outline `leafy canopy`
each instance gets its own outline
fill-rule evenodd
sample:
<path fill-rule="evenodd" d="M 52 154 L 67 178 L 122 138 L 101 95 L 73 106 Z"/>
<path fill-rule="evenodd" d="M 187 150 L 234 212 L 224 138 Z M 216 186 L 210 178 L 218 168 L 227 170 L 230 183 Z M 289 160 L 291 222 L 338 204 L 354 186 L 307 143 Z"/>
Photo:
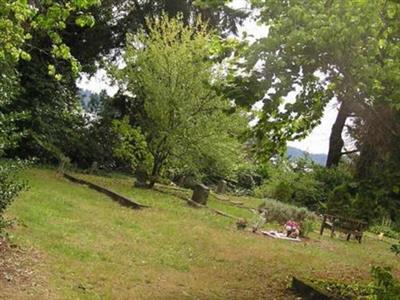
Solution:
<path fill-rule="evenodd" d="M 400 8 L 397 3 L 382 0 L 366 1 L 333 1 L 317 0 L 303 1 L 299 0 L 287 1 L 271 0 L 273 1 L 252 0 L 254 7 L 260 10 L 259 21 L 269 27 L 268 37 L 258 40 L 252 47 L 248 62 L 249 71 L 255 67 L 258 80 L 265 84 L 265 92 L 263 113 L 256 129 L 256 136 L 260 152 L 267 157 L 272 153 L 282 151 L 287 140 L 292 140 L 304 137 L 319 123 L 325 106 L 332 99 L 336 98 L 339 102 L 347 104 L 348 110 L 345 117 L 353 113 L 360 115 L 377 103 L 384 103 L 397 110 L 400 102 L 399 86 L 400 50 L 398 39 L 400 26 L 399 17 Z M 297 94 L 292 101 L 285 102 L 284 98 L 291 92 Z M 343 122 L 340 131 L 345 127 Z"/>
<path fill-rule="evenodd" d="M 207 158 L 211 160 L 228 163 L 230 159 L 236 160 L 238 147 L 236 136 L 239 126 L 234 125 L 242 122 L 243 118 L 236 114 L 227 114 L 232 107 L 230 102 L 218 94 L 215 87 L 222 81 L 223 75 L 219 66 L 214 64 L 213 58 L 222 47 L 215 47 L 220 40 L 209 33 L 206 26 L 199 20 L 192 26 L 186 26 L 182 21 L 181 17 L 173 18 L 164 16 L 147 21 L 147 28 L 148 34 L 144 32 L 128 36 L 124 57 L 125 68 L 113 70 L 114 75 L 125 90 L 125 94 L 131 95 L 131 102 L 142 102 L 142 108 L 138 115 L 131 117 L 137 120 L 147 143 L 147 148 L 152 157 L 152 167 L 150 172 L 153 179 L 159 175 L 162 168 L 167 163 L 184 168 L 198 169 L 202 162 Z"/>

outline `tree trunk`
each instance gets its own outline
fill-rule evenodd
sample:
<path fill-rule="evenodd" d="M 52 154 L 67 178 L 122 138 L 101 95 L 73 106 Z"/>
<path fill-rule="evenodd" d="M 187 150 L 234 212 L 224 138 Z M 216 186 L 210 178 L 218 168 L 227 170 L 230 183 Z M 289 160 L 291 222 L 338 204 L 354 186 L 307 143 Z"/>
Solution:
<path fill-rule="evenodd" d="M 155 157 L 152 170 L 149 181 L 149 188 L 153 188 L 160 174 L 161 169 L 163 165 L 164 159 L 158 158 L 160 159 L 156 158 Z"/>
<path fill-rule="evenodd" d="M 338 165 L 342 154 L 342 149 L 344 145 L 344 142 L 342 137 L 342 133 L 347 119 L 351 112 L 350 110 L 349 103 L 345 101 L 342 101 L 337 117 L 333 126 L 332 126 L 329 143 L 329 150 L 326 165 L 327 168 L 333 167 Z"/>

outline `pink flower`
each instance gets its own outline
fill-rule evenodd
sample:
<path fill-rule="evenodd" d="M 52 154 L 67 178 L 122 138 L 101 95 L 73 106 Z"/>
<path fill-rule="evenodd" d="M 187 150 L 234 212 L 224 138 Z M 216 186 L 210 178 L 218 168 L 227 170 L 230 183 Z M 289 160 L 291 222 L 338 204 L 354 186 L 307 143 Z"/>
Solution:
<path fill-rule="evenodd" d="M 290 227 L 290 228 L 300 230 L 300 227 L 298 223 L 294 221 L 290 220 L 286 222 L 285 227 L 285 228 Z"/>

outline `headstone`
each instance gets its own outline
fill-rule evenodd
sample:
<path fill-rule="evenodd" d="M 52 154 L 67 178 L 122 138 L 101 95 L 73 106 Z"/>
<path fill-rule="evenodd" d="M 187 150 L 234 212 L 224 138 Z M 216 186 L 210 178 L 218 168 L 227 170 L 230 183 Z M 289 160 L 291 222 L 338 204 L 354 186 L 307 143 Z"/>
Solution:
<path fill-rule="evenodd" d="M 136 179 L 134 185 L 136 187 L 143 188 L 148 186 L 147 182 L 148 176 L 148 175 L 145 169 L 141 167 L 138 167 L 135 171 L 135 175 Z"/>
<path fill-rule="evenodd" d="M 179 185 L 177 186 L 183 187 L 184 185 L 185 179 L 185 175 L 181 175 L 183 176 L 180 176 L 177 184 Z"/>
<path fill-rule="evenodd" d="M 208 204 L 207 203 L 208 198 L 209 194 L 209 188 L 206 186 L 202 184 L 197 184 L 194 189 L 193 193 L 192 198 L 191 200 L 197 203 L 204 205 Z"/>
<path fill-rule="evenodd" d="M 217 193 L 222 194 L 224 194 L 226 192 L 227 186 L 227 182 L 224 180 L 220 180 L 218 183 L 217 189 Z"/>
<path fill-rule="evenodd" d="M 96 173 L 98 170 L 98 163 L 95 161 L 94 161 L 91 166 L 89 172 L 91 174 Z"/>

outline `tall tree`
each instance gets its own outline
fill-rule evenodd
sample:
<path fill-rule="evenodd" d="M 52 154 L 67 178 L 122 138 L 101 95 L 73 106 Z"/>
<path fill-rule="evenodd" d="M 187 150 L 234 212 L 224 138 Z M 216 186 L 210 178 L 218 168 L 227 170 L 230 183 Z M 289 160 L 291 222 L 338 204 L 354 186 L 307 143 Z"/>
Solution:
<path fill-rule="evenodd" d="M 53 59 L 58 58 L 68 61 L 74 75 L 76 75 L 79 69 L 79 64 L 71 54 L 69 49 L 62 40 L 59 34 L 61 30 L 65 28 L 65 21 L 71 14 L 80 12 L 80 16 L 76 20 L 82 26 L 89 24 L 93 21 L 90 15 L 82 13 L 83 10 L 97 3 L 97 0 L 80 1 L 58 3 L 57 1 L 48 1 L 41 3 L 34 1 L 3 1 L 0 4 L 0 64 L 1 68 L 0 85 L 0 121 L 2 126 L 0 134 L 0 153 L 14 141 L 9 129 L 14 129 L 13 120 L 16 118 L 15 111 L 10 112 L 3 107 L 10 105 L 10 102 L 15 101 L 16 95 L 19 91 L 19 74 L 17 68 L 17 64 L 21 59 L 28 61 L 31 59 L 29 42 L 32 38 L 32 32 L 35 31 L 47 37 L 50 48 L 49 54 Z M 46 66 L 53 77 L 60 78 L 56 71 L 55 65 L 50 64 Z"/>
<path fill-rule="evenodd" d="M 234 117 L 227 114 L 231 106 L 228 100 L 218 95 L 213 86 L 218 85 L 221 80 L 221 76 L 211 58 L 218 53 L 218 39 L 209 33 L 205 25 L 198 23 L 192 26 L 184 24 L 182 18 L 172 19 L 165 15 L 147 22 L 148 35 L 144 31 L 137 35 L 129 35 L 124 53 L 125 68 L 114 70 L 114 74 L 121 86 L 125 88 L 132 102 L 143 101 L 143 109 L 131 117 L 137 120 L 146 143 L 146 149 L 151 154 L 150 181 L 150 186 L 153 186 L 165 165 L 175 159 L 175 166 L 197 162 L 206 155 L 216 158 L 229 157 L 233 160 L 238 157 L 235 130 L 232 125 Z M 127 149 L 135 149 L 143 144 L 138 137 L 131 140 L 136 147 L 123 147 Z M 120 131 L 121 138 L 124 138 L 123 132 L 127 132 L 131 137 L 141 135 L 125 129 Z M 120 129 L 127 126 L 119 126 Z"/>
<path fill-rule="evenodd" d="M 128 0 L 103 0 L 99 6 L 91 7 L 89 11 L 96 21 L 93 27 L 81 27 L 71 18 L 67 20 L 66 27 L 62 34 L 63 39 L 70 48 L 73 55 L 79 60 L 85 71 L 90 72 L 94 72 L 96 68 L 95 62 L 100 60 L 100 58 L 109 55 L 118 56 L 125 43 L 127 33 L 135 33 L 145 25 L 145 18 L 159 16 L 164 12 L 173 17 L 180 13 L 185 23 L 189 23 L 194 20 L 199 16 L 212 27 L 222 34 L 237 33 L 238 26 L 248 15 L 248 13 L 239 9 L 234 9 L 229 6 L 230 0 L 199 0 L 196 1 L 192 0 L 138 0 L 134 1 Z"/>
<path fill-rule="evenodd" d="M 78 0 L 70 2 L 66 1 L 61 4 L 55 1 L 47 1 L 40 3 L 33 1 L 1 1 L 0 4 L 0 158 L 2 158 L 5 149 L 15 146 L 16 137 L 20 134 L 16 130 L 14 123 L 15 119 L 22 116 L 16 115 L 14 111 L 9 112 L 4 108 L 14 101 L 19 91 L 19 75 L 16 67 L 20 59 L 27 60 L 32 59 L 26 48 L 28 41 L 32 38 L 31 31 L 34 30 L 39 31 L 43 34 L 48 36 L 52 47 L 51 56 L 54 58 L 58 57 L 68 61 L 75 75 L 80 67 L 71 55 L 69 50 L 63 42 L 58 33 L 63 26 L 65 20 L 71 13 L 80 11 L 96 3 L 98 1 L 88 0 Z M 3 224 L 2 213 L 23 187 L 21 184 L 16 183 L 15 173 L 17 165 L 0 160 L 0 228 Z M 81 14 L 81 25 L 86 24 L 91 19 L 89 15 Z M 54 71 L 52 75 L 58 77 L 52 65 L 49 65 L 49 71 Z"/>
<path fill-rule="evenodd" d="M 339 112 L 331 131 L 327 167 L 337 165 L 343 153 L 343 134 L 347 119 L 362 116 L 373 110 L 376 103 L 386 103 L 394 107 L 398 106 L 399 100 L 395 87 L 399 84 L 399 47 L 397 42 L 399 31 L 399 4 L 383 0 L 367 1 L 328 1 L 322 0 L 300 1 L 269 1 L 253 0 L 253 5 L 260 10 L 260 21 L 269 27 L 268 37 L 261 39 L 253 45 L 248 68 L 255 68 L 260 75 L 258 79 L 266 84 L 263 113 L 255 130 L 258 142 L 264 156 L 282 150 L 287 140 L 294 140 L 305 136 L 319 123 L 326 105 L 330 100 L 335 99 L 339 104 Z M 290 92 L 297 93 L 295 100 L 289 103 L 284 99 Z"/>

